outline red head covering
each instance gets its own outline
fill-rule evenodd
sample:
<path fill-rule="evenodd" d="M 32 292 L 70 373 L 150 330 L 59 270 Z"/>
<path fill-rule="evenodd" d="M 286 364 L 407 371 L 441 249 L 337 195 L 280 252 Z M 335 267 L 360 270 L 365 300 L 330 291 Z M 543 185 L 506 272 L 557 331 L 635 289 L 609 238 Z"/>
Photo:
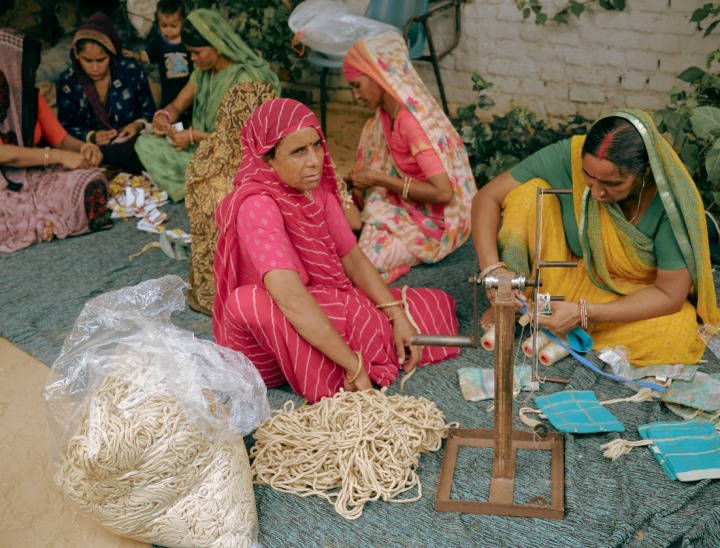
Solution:
<path fill-rule="evenodd" d="M 224 302 L 233 290 L 244 283 L 245 267 L 242 263 L 236 225 L 240 207 L 246 198 L 253 195 L 266 195 L 273 199 L 282 213 L 287 233 L 310 277 L 309 285 L 319 285 L 348 289 L 351 285 L 343 270 L 334 242 L 325 223 L 325 202 L 331 199 L 340 201 L 335 173 L 318 119 L 308 107 L 292 99 L 273 99 L 259 106 L 244 125 L 241 134 L 243 154 L 238 173 L 234 180 L 235 189 L 221 202 L 216 211 L 216 219 L 219 229 L 219 237 L 214 260 L 214 276 L 217 290 L 214 304 L 213 323 L 216 342 L 224 344 Z M 324 159 L 321 183 L 313 192 L 313 200 L 309 200 L 303 193 L 286 185 L 263 158 L 281 139 L 308 127 L 315 128 L 322 140 Z"/>

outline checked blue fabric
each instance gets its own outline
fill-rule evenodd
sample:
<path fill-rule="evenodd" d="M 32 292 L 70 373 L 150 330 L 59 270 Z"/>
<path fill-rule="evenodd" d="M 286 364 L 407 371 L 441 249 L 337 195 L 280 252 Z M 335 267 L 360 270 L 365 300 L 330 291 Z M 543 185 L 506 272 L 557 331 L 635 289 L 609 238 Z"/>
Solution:
<path fill-rule="evenodd" d="M 579 391 L 567 390 L 546 396 L 538 396 L 535 401 L 537 406 L 558 431 L 568 433 L 624 432 L 625 428 L 612 413 L 602 406 L 593 392 L 589 391 Z"/>
<path fill-rule="evenodd" d="M 650 449 L 654 456 L 670 479 L 684 481 L 695 481 L 703 479 L 720 479 L 720 436 L 711 423 L 695 420 L 674 422 L 657 422 L 639 426 L 638 430 L 642 438 L 653 442 Z"/>

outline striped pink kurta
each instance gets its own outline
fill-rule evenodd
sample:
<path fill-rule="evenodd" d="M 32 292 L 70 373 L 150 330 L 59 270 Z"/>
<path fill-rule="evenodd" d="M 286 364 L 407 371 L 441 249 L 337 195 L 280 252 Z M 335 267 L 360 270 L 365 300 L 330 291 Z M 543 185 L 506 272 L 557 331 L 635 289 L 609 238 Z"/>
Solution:
<path fill-rule="evenodd" d="M 242 262 L 246 266 L 241 275 L 241 285 L 231 293 L 227 299 L 222 344 L 243 352 L 258 369 L 268 387 L 289 383 L 294 390 L 312 402 L 336 393 L 343 385 L 343 370 L 304 340 L 286 319 L 262 284 L 263 275 L 274 268 L 294 269 L 315 299 L 351 348 L 362 353 L 372 381 L 381 386 L 387 386 L 396 379 L 400 371 L 392 339 L 392 326 L 388 319 L 360 289 L 349 284 L 339 288 L 311 282 L 309 274 L 295 251 L 295 245 L 303 246 L 302 236 L 294 246 L 285 228 L 280 211 L 273 199 L 267 196 L 250 196 L 241 204 L 236 222 Z M 411 314 L 423 333 L 456 333 L 458 328 L 454 312 L 454 301 L 443 291 L 431 289 L 408 289 L 408 300 Z M 302 196 L 297 198 L 305 209 L 325 218 L 331 240 L 330 248 L 335 248 L 339 258 L 349 252 L 355 244 L 355 240 L 337 201 L 326 194 L 326 203 L 322 207 Z M 422 363 L 436 362 L 457 353 L 457 349 L 424 347 Z M 394 295 L 400 299 L 400 290 L 394 289 Z M 314 190 L 314 196 L 322 193 Z"/>
<path fill-rule="evenodd" d="M 305 341 L 281 312 L 263 284 L 264 274 L 275 269 L 289 269 L 297 271 L 303 283 L 349 346 L 361 354 L 372 382 L 386 387 L 398 377 L 400 369 L 393 342 L 391 323 L 362 290 L 352 285 L 339 260 L 357 244 L 341 208 L 332 166 L 327 152 L 322 184 L 309 196 L 283 184 L 261 158 L 272 144 L 288 132 L 275 135 L 266 142 L 258 142 L 271 128 L 286 127 L 277 121 L 276 107 L 293 110 L 285 115 L 293 121 L 290 133 L 312 124 L 322 136 L 317 119 L 307 108 L 292 100 L 274 100 L 259 107 L 242 130 L 244 155 L 235 188 L 223 201 L 217 211 L 220 234 L 215 259 L 216 296 L 213 315 L 213 330 L 217 343 L 243 352 L 256 366 L 268 387 L 289 383 L 295 391 L 313 403 L 326 396 L 333 396 L 343 385 L 343 369 Z M 410 312 L 423 333 L 457 333 L 458 327 L 452 298 L 444 291 L 433 289 L 410 289 L 407 293 Z M 458 348 L 426 347 L 423 351 L 421 364 L 435 362 L 458 354 Z M 400 290 L 393 290 L 396 297 L 400 297 Z"/>

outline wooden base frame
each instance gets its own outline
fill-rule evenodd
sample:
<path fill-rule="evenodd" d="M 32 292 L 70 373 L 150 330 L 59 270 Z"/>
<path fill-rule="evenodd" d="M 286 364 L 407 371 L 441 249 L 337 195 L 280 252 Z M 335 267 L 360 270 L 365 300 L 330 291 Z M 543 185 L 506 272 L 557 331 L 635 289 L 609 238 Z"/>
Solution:
<path fill-rule="evenodd" d="M 542 437 L 535 433 L 516 430 L 512 431 L 511 472 L 507 477 L 497 477 L 493 474 L 490 486 L 489 501 L 454 500 L 450 498 L 459 447 L 493 448 L 495 444 L 495 431 L 483 429 L 451 429 L 447 441 L 436 494 L 435 509 L 440 512 L 454 512 L 542 518 L 547 519 L 564 519 L 564 442 L 562 434 L 549 433 Z M 513 502 L 514 485 L 515 456 L 516 450 L 551 450 L 551 501 L 547 501 L 542 497 L 534 497 L 526 504 L 517 504 Z"/>

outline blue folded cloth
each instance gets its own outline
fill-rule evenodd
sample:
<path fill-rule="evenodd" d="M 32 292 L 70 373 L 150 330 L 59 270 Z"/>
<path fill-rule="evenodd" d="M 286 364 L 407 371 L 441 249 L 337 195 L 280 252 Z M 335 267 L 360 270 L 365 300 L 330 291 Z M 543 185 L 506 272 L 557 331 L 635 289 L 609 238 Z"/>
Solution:
<path fill-rule="evenodd" d="M 535 403 L 555 428 L 561 432 L 572 433 L 622 432 L 626 429 L 612 413 L 602 406 L 593 392 L 589 391 L 580 391 L 566 390 L 547 396 L 538 396 Z"/>
<path fill-rule="evenodd" d="M 720 436 L 711 423 L 695 420 L 675 422 L 657 422 L 639 426 L 638 430 L 642 438 L 653 442 L 650 448 L 654 456 L 670 479 L 684 481 L 695 481 L 703 479 L 720 479 Z"/>

